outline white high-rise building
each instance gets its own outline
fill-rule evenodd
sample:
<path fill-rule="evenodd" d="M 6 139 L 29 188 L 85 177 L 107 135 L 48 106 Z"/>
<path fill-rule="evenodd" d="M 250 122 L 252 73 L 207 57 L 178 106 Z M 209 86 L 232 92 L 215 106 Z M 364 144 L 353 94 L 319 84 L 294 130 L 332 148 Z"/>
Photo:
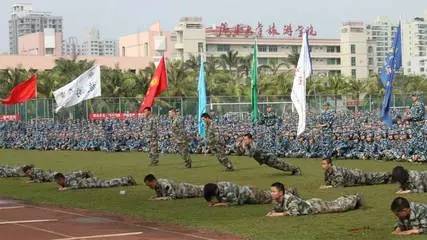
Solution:
<path fill-rule="evenodd" d="M 12 5 L 12 9 L 11 16 L 9 22 L 9 48 L 10 54 L 18 54 L 18 38 L 24 35 L 32 33 L 43 33 L 45 28 L 54 29 L 54 33 L 60 32 L 64 31 L 63 30 L 62 22 L 63 23 L 62 17 L 58 16 L 51 16 L 51 13 L 47 12 L 43 12 L 33 11 L 32 4 L 25 3 L 27 4 L 16 4 Z"/>
<path fill-rule="evenodd" d="M 372 52 L 372 56 L 368 56 L 368 60 L 369 64 L 372 68 L 375 73 L 380 73 L 380 72 L 384 65 L 384 60 L 388 53 L 392 51 L 393 46 L 392 46 L 394 38 L 395 33 L 397 29 L 398 23 L 393 22 L 387 17 L 377 17 L 377 19 L 372 23 L 366 26 L 368 36 L 368 40 L 370 43 L 368 47 L 368 54 Z"/>
<path fill-rule="evenodd" d="M 423 62 L 427 61 L 427 9 L 425 12 L 426 17 L 417 17 L 403 24 L 403 58 L 404 74 L 425 74 L 425 70 Z"/>
<path fill-rule="evenodd" d="M 82 55 L 93 56 L 117 56 L 118 54 L 118 42 L 117 40 L 107 39 L 101 39 L 100 34 L 98 29 L 93 28 L 89 31 L 88 35 L 87 40 L 82 43 L 81 48 Z"/>

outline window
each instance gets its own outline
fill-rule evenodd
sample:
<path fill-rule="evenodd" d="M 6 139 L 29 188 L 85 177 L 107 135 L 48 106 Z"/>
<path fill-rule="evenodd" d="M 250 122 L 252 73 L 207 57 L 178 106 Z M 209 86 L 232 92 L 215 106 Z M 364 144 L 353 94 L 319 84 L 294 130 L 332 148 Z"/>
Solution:
<path fill-rule="evenodd" d="M 144 44 L 144 56 L 148 56 L 148 44 L 146 41 Z"/>
<path fill-rule="evenodd" d="M 219 44 L 218 46 L 217 44 L 217 51 L 220 52 L 226 52 L 230 51 L 230 45 Z"/>
<path fill-rule="evenodd" d="M 341 58 L 330 58 L 332 59 L 327 59 L 327 65 L 339 65 L 341 64 L 340 59 Z"/>
<path fill-rule="evenodd" d="M 126 56 L 126 49 L 123 45 L 122 50 L 122 56 Z"/>
<path fill-rule="evenodd" d="M 356 66 L 356 57 L 351 57 L 351 66 Z"/>
<path fill-rule="evenodd" d="M 373 65 L 373 61 L 374 62 L 373 58 L 369 58 L 368 60 L 368 64 L 371 65 Z"/>
<path fill-rule="evenodd" d="M 351 47 L 351 54 L 355 54 L 356 52 L 356 45 L 352 44 Z"/>
<path fill-rule="evenodd" d="M 204 52 L 204 49 L 203 42 L 198 42 L 198 52 L 200 53 Z"/>
<path fill-rule="evenodd" d="M 272 45 L 270 46 L 269 47 L 269 52 L 277 52 L 278 51 L 277 46 Z"/>
<path fill-rule="evenodd" d="M 352 69 L 351 72 L 352 77 L 355 78 L 356 76 L 356 69 Z"/>
<path fill-rule="evenodd" d="M 261 52 L 267 52 L 267 46 L 263 45 L 259 45 L 258 47 L 258 51 Z"/>

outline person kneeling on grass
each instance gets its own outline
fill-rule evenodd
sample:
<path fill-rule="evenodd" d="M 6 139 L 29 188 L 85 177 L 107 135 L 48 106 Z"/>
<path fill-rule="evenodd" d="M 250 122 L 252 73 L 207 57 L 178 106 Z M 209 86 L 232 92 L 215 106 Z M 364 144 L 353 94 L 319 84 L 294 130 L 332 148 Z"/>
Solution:
<path fill-rule="evenodd" d="M 205 185 L 203 190 L 205 199 L 208 203 L 208 205 L 213 207 L 234 205 L 255 204 L 267 204 L 271 203 L 271 195 L 269 191 L 265 190 L 261 190 L 254 187 L 246 186 L 242 186 L 229 182 L 220 182 L 216 183 L 209 183 Z M 298 195 L 295 189 L 290 189 L 289 191 L 294 193 L 294 194 Z"/>
<path fill-rule="evenodd" d="M 385 172 L 365 172 L 358 169 L 350 169 L 336 166 L 332 164 L 332 160 L 329 158 L 324 158 L 321 162 L 321 168 L 325 171 L 324 176 L 325 185 L 321 186 L 321 189 L 337 187 L 346 187 L 362 185 L 367 185 L 386 184 L 391 182 L 391 173 Z"/>
<path fill-rule="evenodd" d="M 396 193 L 400 194 L 413 193 L 420 193 L 427 192 L 427 171 L 409 171 L 404 168 L 401 166 L 397 166 L 393 169 L 392 174 L 392 182 L 396 183 L 396 181 L 399 185 L 399 189 L 400 188 Z"/>
<path fill-rule="evenodd" d="M 167 200 L 189 198 L 195 198 L 203 196 L 203 185 L 197 185 L 186 183 L 175 183 L 174 181 L 166 179 L 156 179 L 153 174 L 148 174 L 150 175 L 145 176 L 144 181 L 145 185 L 154 190 L 156 194 L 149 200 Z"/>
<path fill-rule="evenodd" d="M 34 168 L 34 166 L 32 165 L 27 165 L 22 168 L 22 170 L 26 176 L 30 178 L 29 182 L 36 183 L 48 182 L 52 182 L 55 181 L 54 177 L 57 172 L 54 172 L 49 170 L 45 170 L 38 168 Z M 66 178 L 89 178 L 93 177 L 93 174 L 89 171 L 85 171 L 79 170 L 81 171 L 75 171 L 68 173 L 64 174 Z"/>
<path fill-rule="evenodd" d="M 271 185 L 271 195 L 273 202 L 274 206 L 272 211 L 268 212 L 266 216 L 270 217 L 283 216 L 294 216 L 324 213 L 328 213 L 343 212 L 360 208 L 362 205 L 362 199 L 359 194 L 351 195 L 344 196 L 340 197 L 333 201 L 324 201 L 317 198 L 313 198 L 308 200 L 304 200 L 299 197 L 292 194 L 285 190 L 285 186 L 281 182 L 276 182 Z"/>
<path fill-rule="evenodd" d="M 401 197 L 396 197 L 391 204 L 391 211 L 395 214 L 398 219 L 392 234 L 399 235 L 406 235 L 427 234 L 427 204 L 418 203 L 410 202 L 406 199 Z"/>
<path fill-rule="evenodd" d="M 96 188 L 107 188 L 121 186 L 131 186 L 136 185 L 136 181 L 130 176 L 118 178 L 114 178 L 109 180 L 105 180 L 99 179 L 95 177 L 88 178 L 66 177 L 61 173 L 57 173 L 54 177 L 56 184 L 60 185 L 59 190 L 62 191 L 72 189 Z"/>

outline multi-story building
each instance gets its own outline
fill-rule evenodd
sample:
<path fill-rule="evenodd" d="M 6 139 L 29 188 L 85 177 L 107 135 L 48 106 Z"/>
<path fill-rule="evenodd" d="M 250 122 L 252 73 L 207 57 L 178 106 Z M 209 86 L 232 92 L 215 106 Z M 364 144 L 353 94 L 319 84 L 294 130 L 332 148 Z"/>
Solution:
<path fill-rule="evenodd" d="M 52 56 L 62 56 L 62 32 L 55 32 L 55 30 L 51 28 L 45 28 L 43 32 L 39 32 L 27 34 L 22 36 L 18 38 L 18 55 L 30 55 L 45 56 L 43 55 Z"/>
<path fill-rule="evenodd" d="M 63 40 L 62 49 L 62 54 L 65 56 L 70 56 L 75 57 L 81 55 L 82 55 L 81 45 L 79 43 L 77 38 L 75 37 L 70 37 L 65 40 Z"/>
<path fill-rule="evenodd" d="M 178 24 L 174 29 L 176 39 L 173 39 L 175 52 L 175 58 L 185 61 L 192 55 L 197 55 L 202 52 L 205 52 L 206 46 L 206 31 L 203 25 L 201 17 L 184 17 L 180 19 Z"/>
<path fill-rule="evenodd" d="M 83 42 L 81 46 L 81 51 L 82 55 L 91 56 L 117 56 L 118 54 L 118 47 L 117 49 L 118 44 L 117 40 L 105 39 L 101 39 L 100 34 L 98 29 L 94 28 L 90 30 L 86 41 Z"/>
<path fill-rule="evenodd" d="M 19 37 L 32 33 L 43 33 L 45 28 L 54 29 L 54 32 L 63 32 L 63 22 L 62 17 L 58 16 L 53 16 L 48 12 L 41 12 L 33 11 L 31 4 L 13 4 L 12 9 L 11 16 L 9 22 L 9 48 L 10 54 L 18 54 L 18 41 Z"/>
<path fill-rule="evenodd" d="M 404 23 L 403 28 L 403 65 L 405 74 L 416 74 L 420 72 L 418 67 L 420 59 L 427 57 L 427 9 L 424 17 L 417 17 L 409 21 Z"/>
<path fill-rule="evenodd" d="M 163 54 L 167 58 L 171 58 L 174 50 L 173 45 L 176 38 L 175 36 L 172 36 L 170 32 L 164 31 L 162 30 L 159 22 L 156 22 L 149 27 L 148 31 L 135 33 L 136 34 L 130 34 L 119 38 L 119 55 L 123 57 L 147 57 L 153 59 L 153 62 L 157 62 Z"/>
<path fill-rule="evenodd" d="M 393 47 L 392 45 L 397 28 L 398 23 L 391 22 L 388 17 L 379 17 L 372 23 L 367 25 L 366 28 L 368 36 L 368 41 L 370 42 L 370 46 L 368 46 L 368 63 L 372 69 L 374 73 L 380 73 L 384 65 L 384 61 L 387 55 L 391 52 Z"/>

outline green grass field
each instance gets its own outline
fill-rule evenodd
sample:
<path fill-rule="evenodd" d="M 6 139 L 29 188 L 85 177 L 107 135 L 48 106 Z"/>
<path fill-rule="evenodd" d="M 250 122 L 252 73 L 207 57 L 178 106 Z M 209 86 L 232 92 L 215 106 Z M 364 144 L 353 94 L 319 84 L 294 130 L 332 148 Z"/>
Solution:
<path fill-rule="evenodd" d="M 32 163 L 41 168 L 63 171 L 85 169 L 93 171 L 95 175 L 101 178 L 107 178 L 130 175 L 134 176 L 140 186 L 124 188 L 98 189 L 58 192 L 55 183 L 37 184 L 28 184 L 25 178 L 13 179 L 0 179 L 0 196 L 28 200 L 37 203 L 47 203 L 62 206 L 99 210 L 139 217 L 147 220 L 184 225 L 194 228 L 201 228 L 236 234 L 251 239 L 393 239 L 390 233 L 395 221 L 393 214 L 389 211 L 389 205 L 394 197 L 397 186 L 392 184 L 373 186 L 320 190 L 323 178 L 319 160 L 307 159 L 288 159 L 288 161 L 301 167 L 304 176 L 291 176 L 264 166 L 259 166 L 255 160 L 245 157 L 230 157 L 238 171 L 226 173 L 213 156 L 193 155 L 193 169 L 185 169 L 182 160 L 176 155 L 162 155 L 158 167 L 149 167 L 146 153 L 62 152 L 51 152 L 0 150 L 0 164 L 23 164 Z M 296 187 L 303 198 L 319 197 L 327 200 L 331 200 L 343 194 L 363 193 L 366 204 L 362 209 L 338 214 L 327 214 L 311 216 L 270 218 L 264 216 L 271 207 L 270 205 L 249 205 L 225 208 L 209 208 L 203 199 L 192 199 L 169 201 L 147 201 L 154 193 L 143 184 L 143 177 L 150 172 L 159 177 L 199 184 L 218 181 L 229 181 L 268 189 L 273 181 L 280 181 L 288 185 Z M 336 165 L 373 171 L 389 171 L 398 164 L 414 170 L 427 170 L 427 165 L 417 165 L 405 163 L 353 160 L 335 161 Z M 427 203 L 427 194 L 411 194 L 406 196 L 411 200 Z M 128 190 L 126 195 L 118 194 L 121 189 Z M 425 239 L 422 237 L 411 237 L 411 239 Z"/>

